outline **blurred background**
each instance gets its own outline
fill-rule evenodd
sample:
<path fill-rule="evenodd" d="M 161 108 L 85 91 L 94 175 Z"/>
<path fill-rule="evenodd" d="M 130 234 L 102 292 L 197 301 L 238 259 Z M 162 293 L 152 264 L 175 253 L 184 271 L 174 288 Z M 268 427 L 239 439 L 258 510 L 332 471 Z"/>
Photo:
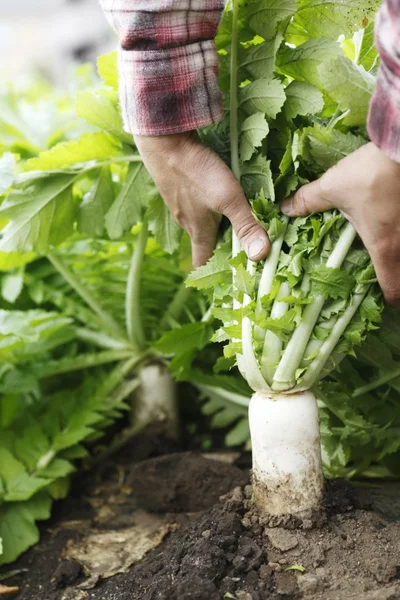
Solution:
<path fill-rule="evenodd" d="M 97 56 L 116 47 L 116 39 L 102 12 L 98 0 L 0 0 L 0 80 L 11 80 L 35 71 L 43 75 L 62 88 L 67 85 L 69 75 L 76 64 L 88 61 L 94 61 Z"/>

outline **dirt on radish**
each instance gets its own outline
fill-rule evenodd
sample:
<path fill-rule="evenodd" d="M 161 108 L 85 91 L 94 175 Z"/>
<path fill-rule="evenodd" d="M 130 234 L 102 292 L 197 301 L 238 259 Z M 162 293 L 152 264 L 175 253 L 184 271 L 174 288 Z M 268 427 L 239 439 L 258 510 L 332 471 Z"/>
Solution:
<path fill-rule="evenodd" d="M 328 482 L 326 492 L 327 521 L 316 528 L 307 530 L 307 522 L 299 530 L 293 522 L 275 527 L 260 520 L 255 510 L 247 472 L 221 461 L 211 460 L 195 453 L 177 453 L 132 463 L 130 452 L 120 454 L 117 460 L 80 482 L 68 503 L 60 504 L 52 521 L 44 525 L 42 541 L 17 562 L 1 571 L 23 570 L 2 582 L 10 587 L 19 586 L 20 592 L 11 596 L 23 600 L 201 600 L 235 599 L 240 600 L 290 600 L 300 598 L 312 600 L 400 600 L 400 521 L 390 521 L 374 510 L 369 492 L 362 488 L 354 488 L 342 481 Z M 154 528 L 153 548 L 139 562 L 129 565 L 129 547 L 135 547 L 135 527 L 143 523 L 143 513 Z M 110 541 L 108 563 L 97 570 L 88 559 L 92 536 Z M 89 550 L 80 555 L 70 549 Z M 120 574 L 105 578 L 113 569 Z M 143 507 L 156 512 L 144 513 Z M 90 559 L 96 561 L 97 550 Z"/>

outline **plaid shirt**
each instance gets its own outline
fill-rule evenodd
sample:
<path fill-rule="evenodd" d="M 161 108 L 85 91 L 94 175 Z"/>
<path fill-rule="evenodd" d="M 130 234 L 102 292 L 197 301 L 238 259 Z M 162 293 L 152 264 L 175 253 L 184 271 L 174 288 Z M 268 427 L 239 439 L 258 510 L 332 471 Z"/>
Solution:
<path fill-rule="evenodd" d="M 140 135 L 162 135 L 192 130 L 223 120 L 223 111 L 217 81 L 218 59 L 213 39 L 216 33 L 225 0 L 100 0 L 106 15 L 122 41 L 119 56 L 121 106 L 126 130 Z M 390 156 L 400 162 L 400 0 L 386 0 L 378 17 L 376 38 L 381 60 L 376 92 L 372 100 L 368 123 L 370 138 Z"/>
<path fill-rule="evenodd" d="M 391 158 L 400 162 L 400 0 L 386 0 L 379 13 L 376 28 L 376 42 L 381 60 L 377 81 L 376 91 L 371 102 L 368 123 L 368 130 L 370 138 Z"/>

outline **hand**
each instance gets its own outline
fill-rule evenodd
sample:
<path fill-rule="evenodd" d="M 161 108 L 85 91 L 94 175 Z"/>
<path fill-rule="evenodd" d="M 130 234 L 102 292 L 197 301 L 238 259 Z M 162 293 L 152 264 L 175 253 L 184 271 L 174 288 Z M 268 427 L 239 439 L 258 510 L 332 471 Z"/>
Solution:
<path fill-rule="evenodd" d="M 369 143 L 342 160 L 318 180 L 302 187 L 290 198 L 286 199 L 280 207 L 287 216 L 304 216 L 310 213 L 336 208 L 351 222 L 363 241 L 374 263 L 378 280 L 388 303 L 400 304 L 400 164 L 390 159 L 373 143 Z"/>
<path fill-rule="evenodd" d="M 211 256 L 216 244 L 221 215 L 225 215 L 230 221 L 248 257 L 255 261 L 265 257 L 270 247 L 268 237 L 263 228 L 256 222 L 240 185 L 232 172 L 218 156 L 198 140 L 195 133 L 187 133 L 159 136 L 136 136 L 135 140 L 143 161 L 176 222 L 188 232 L 192 241 L 193 266 L 203 265 Z"/>

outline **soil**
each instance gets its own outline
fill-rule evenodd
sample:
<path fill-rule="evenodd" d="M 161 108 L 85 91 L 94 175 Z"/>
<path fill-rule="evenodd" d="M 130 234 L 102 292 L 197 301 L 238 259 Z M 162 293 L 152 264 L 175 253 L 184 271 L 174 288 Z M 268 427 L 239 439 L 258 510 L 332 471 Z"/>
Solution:
<path fill-rule="evenodd" d="M 253 504 L 248 472 L 226 462 L 227 456 L 217 456 L 218 461 L 193 453 L 177 453 L 132 463 L 132 454 L 125 452 L 85 480 L 77 482 L 75 493 L 65 502 L 59 503 L 51 521 L 43 525 L 41 542 L 27 553 L 14 565 L 3 568 L 1 572 L 18 570 L 14 576 L 0 582 L 6 586 L 19 586 L 19 593 L 3 597 L 27 600 L 216 600 L 224 599 L 253 600 L 400 600 L 400 521 L 386 519 L 376 512 L 364 488 L 355 489 L 343 481 L 327 482 L 326 519 L 315 528 L 308 529 L 306 522 L 298 529 L 291 523 L 275 527 L 259 518 Z"/>

